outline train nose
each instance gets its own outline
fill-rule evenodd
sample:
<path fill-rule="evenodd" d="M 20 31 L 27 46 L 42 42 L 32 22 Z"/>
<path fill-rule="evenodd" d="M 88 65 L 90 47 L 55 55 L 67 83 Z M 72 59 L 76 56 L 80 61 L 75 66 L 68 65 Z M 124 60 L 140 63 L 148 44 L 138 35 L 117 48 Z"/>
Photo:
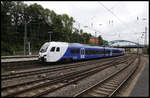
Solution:
<path fill-rule="evenodd" d="M 40 57 L 39 60 L 43 62 L 47 61 L 46 60 L 44 57 Z"/>
<path fill-rule="evenodd" d="M 46 55 L 39 54 L 39 61 L 46 62 Z"/>
<path fill-rule="evenodd" d="M 46 62 L 46 58 L 43 56 L 44 57 L 39 57 L 39 61 Z"/>

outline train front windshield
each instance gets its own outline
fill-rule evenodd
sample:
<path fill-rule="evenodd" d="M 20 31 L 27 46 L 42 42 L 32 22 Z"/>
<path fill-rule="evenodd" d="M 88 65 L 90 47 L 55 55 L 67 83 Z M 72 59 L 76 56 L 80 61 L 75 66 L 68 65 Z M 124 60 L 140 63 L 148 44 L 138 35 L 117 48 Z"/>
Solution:
<path fill-rule="evenodd" d="M 40 52 L 42 53 L 46 52 L 49 45 L 49 43 L 46 43 L 41 47 Z"/>

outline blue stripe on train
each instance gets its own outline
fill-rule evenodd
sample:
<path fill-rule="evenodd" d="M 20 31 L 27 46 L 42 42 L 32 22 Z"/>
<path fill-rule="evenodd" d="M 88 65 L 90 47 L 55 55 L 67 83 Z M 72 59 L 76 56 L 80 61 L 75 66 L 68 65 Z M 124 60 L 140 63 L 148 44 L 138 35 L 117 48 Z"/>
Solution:
<path fill-rule="evenodd" d="M 72 48 L 74 47 L 68 47 L 68 48 L 63 56 L 64 57 L 62 57 L 57 61 L 55 62 L 58 62 L 64 59 L 68 59 L 77 60 L 82 60 L 80 53 L 78 54 L 71 54 L 70 51 L 72 49 L 80 49 L 84 47 Z M 118 53 L 112 53 L 112 55 L 108 54 L 101 54 L 91 55 L 87 55 L 83 56 L 86 57 L 82 59 L 88 59 L 99 58 L 113 56 L 118 56 L 122 54 Z M 84 50 L 98 50 L 96 49 L 87 49 L 87 48 Z M 103 50 L 103 48 L 100 49 Z"/>

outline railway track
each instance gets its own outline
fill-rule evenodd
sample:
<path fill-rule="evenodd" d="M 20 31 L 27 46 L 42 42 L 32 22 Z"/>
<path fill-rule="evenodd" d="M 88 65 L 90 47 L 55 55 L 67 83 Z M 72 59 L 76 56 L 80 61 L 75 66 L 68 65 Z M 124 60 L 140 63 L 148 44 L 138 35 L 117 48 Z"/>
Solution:
<path fill-rule="evenodd" d="M 21 97 L 32 96 L 42 96 L 57 89 L 61 88 L 65 86 L 80 80 L 84 78 L 89 76 L 90 75 L 94 74 L 99 71 L 114 65 L 123 63 L 128 62 L 126 61 L 129 60 L 131 60 L 131 58 L 126 58 L 128 59 L 127 60 L 120 61 L 119 60 L 110 62 L 102 65 L 106 65 L 104 66 L 100 65 L 102 66 L 97 66 L 93 68 L 91 68 L 84 70 L 77 71 L 62 75 L 61 75 L 57 77 L 46 78 L 30 82 L 28 82 L 20 84 L 7 87 L 2 88 L 1 91 L 2 96 Z"/>
<path fill-rule="evenodd" d="M 57 67 L 51 68 L 52 67 L 44 69 L 42 68 L 36 69 L 38 70 L 28 71 L 20 72 L 8 74 L 2 74 L 1 77 L 2 80 L 6 80 L 16 78 L 28 76 L 42 74 L 51 72 L 56 71 L 68 69 L 72 68 L 76 68 L 82 66 L 86 66 L 88 63 L 88 65 L 93 64 L 93 61 L 87 61 L 83 62 L 70 64 L 66 64 L 68 65 L 62 66 L 62 65 Z M 115 58 L 110 58 L 108 59 L 102 60 L 103 62 L 107 61 L 111 61 L 117 59 Z M 118 56 L 119 59 L 123 59 L 128 57 L 129 56 L 126 56 L 122 57 L 119 58 Z M 95 62 L 95 64 L 102 61 L 98 60 L 95 60 L 94 64 Z"/>
<path fill-rule="evenodd" d="M 134 66 L 132 65 L 133 66 L 129 66 L 130 64 L 117 72 L 116 72 L 110 76 L 107 77 L 103 80 L 102 80 L 98 83 L 94 85 L 79 93 L 74 96 L 75 97 L 110 97 L 114 95 L 119 89 L 129 78 L 135 71 L 138 67 L 138 66 L 140 63 L 140 56 L 138 59 L 138 63 L 134 64 Z"/>
<path fill-rule="evenodd" d="M 29 58 L 38 57 L 38 55 L 34 55 L 30 56 L 26 55 L 28 56 L 21 55 L 17 55 L 19 56 L 1 56 L 1 59 L 8 59 L 21 58 Z"/>

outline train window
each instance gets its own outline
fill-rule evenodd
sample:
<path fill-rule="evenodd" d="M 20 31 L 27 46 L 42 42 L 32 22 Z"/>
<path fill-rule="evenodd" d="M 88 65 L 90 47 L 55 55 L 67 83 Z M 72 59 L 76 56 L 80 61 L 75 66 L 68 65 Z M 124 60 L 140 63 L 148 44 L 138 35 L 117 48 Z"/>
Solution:
<path fill-rule="evenodd" d="M 85 53 L 87 55 L 91 55 L 100 54 L 104 54 L 104 51 L 100 50 L 86 50 Z"/>
<path fill-rule="evenodd" d="M 52 47 L 50 51 L 53 52 L 55 51 L 55 47 Z"/>
<path fill-rule="evenodd" d="M 106 54 L 110 54 L 110 50 L 106 50 L 105 53 Z"/>
<path fill-rule="evenodd" d="M 78 49 L 72 49 L 71 48 L 70 53 L 75 54 L 79 54 L 80 52 L 80 50 Z"/>
<path fill-rule="evenodd" d="M 49 47 L 49 43 L 46 43 L 41 47 L 40 52 L 42 53 L 46 52 L 48 47 Z"/>
<path fill-rule="evenodd" d="M 112 53 L 116 53 L 115 49 L 114 51 L 113 49 Z"/>
<path fill-rule="evenodd" d="M 104 51 L 98 51 L 98 54 L 104 54 Z"/>
<path fill-rule="evenodd" d="M 122 52 L 118 50 L 114 50 L 111 52 L 116 53 L 120 53 Z"/>
<path fill-rule="evenodd" d="M 60 50 L 59 46 L 58 48 L 57 46 L 56 52 L 59 52 Z"/>

